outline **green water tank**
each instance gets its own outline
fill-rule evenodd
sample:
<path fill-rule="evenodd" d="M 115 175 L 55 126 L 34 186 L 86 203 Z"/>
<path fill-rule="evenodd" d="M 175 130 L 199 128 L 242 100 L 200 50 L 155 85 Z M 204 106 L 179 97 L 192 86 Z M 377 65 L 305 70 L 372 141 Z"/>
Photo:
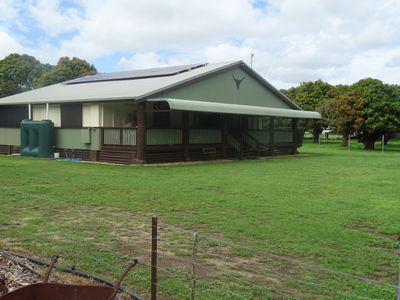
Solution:
<path fill-rule="evenodd" d="M 20 128 L 20 151 L 21 155 L 25 156 L 46 157 L 52 157 L 54 153 L 54 125 L 52 121 L 48 120 L 37 121 L 27 120 L 22 120 Z"/>

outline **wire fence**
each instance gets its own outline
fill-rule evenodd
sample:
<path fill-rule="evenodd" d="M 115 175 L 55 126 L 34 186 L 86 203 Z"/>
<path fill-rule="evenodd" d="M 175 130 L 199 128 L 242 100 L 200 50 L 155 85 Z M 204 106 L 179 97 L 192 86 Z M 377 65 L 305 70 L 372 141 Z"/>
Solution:
<path fill-rule="evenodd" d="M 49 257 L 56 252 L 62 256 L 62 263 L 100 274 L 109 278 L 116 278 L 124 263 L 133 257 L 139 259 L 138 267 L 126 277 L 125 284 L 143 299 L 188 299 L 394 299 L 400 287 L 387 281 L 356 275 L 249 246 L 246 242 L 236 243 L 202 233 L 184 229 L 159 219 L 154 224 L 151 214 L 147 214 L 104 206 L 82 204 L 67 197 L 54 199 L 43 194 L 27 192 L 17 187 L 0 187 L 1 197 L 0 225 L 1 243 L 12 249 L 23 248 L 32 253 Z M 156 261 L 151 257 L 156 252 Z M 158 246 L 154 250 L 154 240 Z M 156 228 L 157 236 L 153 235 Z"/>

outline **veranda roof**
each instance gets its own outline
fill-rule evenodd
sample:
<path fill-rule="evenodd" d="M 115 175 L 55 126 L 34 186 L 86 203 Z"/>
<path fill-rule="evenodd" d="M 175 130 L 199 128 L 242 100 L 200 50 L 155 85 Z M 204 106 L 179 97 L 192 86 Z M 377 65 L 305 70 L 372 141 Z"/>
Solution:
<path fill-rule="evenodd" d="M 206 112 L 247 115 L 278 117 L 295 118 L 304 119 L 321 119 L 320 113 L 312 111 L 308 111 L 267 107 L 266 107 L 232 104 L 221 103 L 200 101 L 180 99 L 162 98 L 156 98 L 152 99 L 147 99 L 147 101 L 154 102 L 164 101 L 167 102 L 171 110 Z"/>

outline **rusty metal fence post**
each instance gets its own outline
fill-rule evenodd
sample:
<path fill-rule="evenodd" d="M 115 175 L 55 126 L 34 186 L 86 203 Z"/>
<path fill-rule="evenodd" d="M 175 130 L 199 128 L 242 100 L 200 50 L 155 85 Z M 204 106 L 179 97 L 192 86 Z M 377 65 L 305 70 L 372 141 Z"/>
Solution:
<path fill-rule="evenodd" d="M 398 264 L 398 275 L 397 290 L 397 295 L 396 300 L 400 300 L 400 261 Z"/>
<path fill-rule="evenodd" d="M 191 275 L 192 279 L 191 288 L 191 300 L 195 300 L 196 279 L 196 265 L 197 251 L 199 239 L 198 237 L 198 233 L 196 231 L 194 234 L 193 248 L 192 251 L 192 266 Z"/>
<path fill-rule="evenodd" d="M 151 300 L 156 300 L 157 298 L 157 243 L 158 235 L 157 231 L 158 227 L 158 221 L 157 217 L 152 217 L 152 241 L 151 262 Z"/>

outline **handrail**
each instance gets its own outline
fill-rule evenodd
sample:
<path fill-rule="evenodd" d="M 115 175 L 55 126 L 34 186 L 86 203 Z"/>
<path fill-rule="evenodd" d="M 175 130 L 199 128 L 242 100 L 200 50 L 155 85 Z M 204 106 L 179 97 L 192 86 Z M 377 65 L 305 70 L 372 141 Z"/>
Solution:
<path fill-rule="evenodd" d="M 259 156 L 260 148 L 260 142 L 255 138 L 249 134 L 247 133 L 242 133 L 242 138 L 243 142 L 247 144 L 247 145 L 251 147 L 249 148 L 256 152 L 256 155 Z"/>
<path fill-rule="evenodd" d="M 260 143 L 256 138 L 252 136 L 248 133 L 244 133 L 246 137 L 250 138 L 252 140 L 256 143 L 257 147 L 258 147 Z"/>
<path fill-rule="evenodd" d="M 137 126 L 132 126 L 128 127 L 99 127 L 97 128 L 104 129 L 137 129 Z"/>
<path fill-rule="evenodd" d="M 258 152 L 259 145 L 259 141 L 247 133 L 242 133 L 242 138 L 245 143 L 252 148 Z"/>
<path fill-rule="evenodd" d="M 238 152 L 241 152 L 241 146 L 239 141 L 231 135 L 229 134 L 227 134 L 227 138 L 226 140 L 228 144 Z"/>

